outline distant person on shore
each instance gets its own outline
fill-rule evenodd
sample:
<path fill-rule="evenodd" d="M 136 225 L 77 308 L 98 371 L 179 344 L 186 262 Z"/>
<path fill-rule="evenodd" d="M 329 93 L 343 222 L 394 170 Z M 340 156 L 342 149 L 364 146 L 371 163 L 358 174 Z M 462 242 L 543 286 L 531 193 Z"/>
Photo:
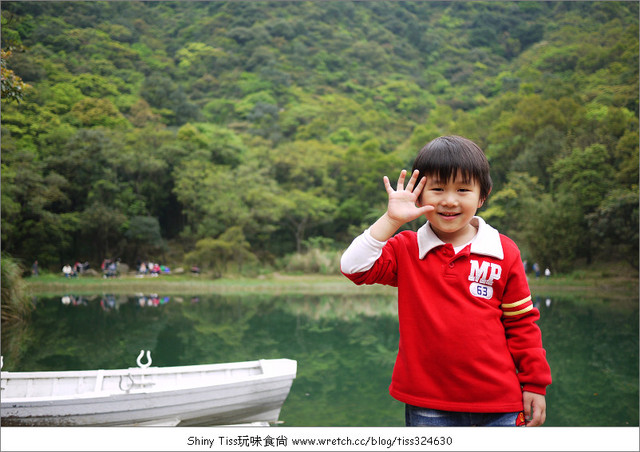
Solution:
<path fill-rule="evenodd" d="M 547 267 L 544 272 L 546 279 L 548 279 L 550 277 L 551 273 L 550 269 Z"/>
<path fill-rule="evenodd" d="M 392 396 L 405 404 L 405 420 L 407 426 L 540 426 L 546 419 L 546 388 L 552 381 L 538 326 L 539 312 L 533 305 L 520 253 L 515 243 L 484 222 L 476 213 L 486 200 L 492 188 L 489 164 L 482 150 L 473 142 L 463 137 L 451 136 L 437 138 L 427 144 L 415 159 L 413 171 L 405 188 L 406 170 L 401 171 L 395 191 L 385 175 L 384 184 L 389 198 L 387 210 L 374 224 L 354 240 L 341 259 L 341 271 L 356 284 L 383 284 L 398 287 L 400 343 L 389 392 Z M 408 230 L 395 234 L 405 224 L 424 215 L 428 221 L 416 232 Z"/>
<path fill-rule="evenodd" d="M 538 278 L 540 277 L 540 274 L 541 272 L 539 264 L 536 261 L 533 265 L 533 269 L 535 273 L 535 277 Z"/>
<path fill-rule="evenodd" d="M 32 276 L 37 276 L 39 275 L 38 262 L 36 259 L 32 265 Z"/>

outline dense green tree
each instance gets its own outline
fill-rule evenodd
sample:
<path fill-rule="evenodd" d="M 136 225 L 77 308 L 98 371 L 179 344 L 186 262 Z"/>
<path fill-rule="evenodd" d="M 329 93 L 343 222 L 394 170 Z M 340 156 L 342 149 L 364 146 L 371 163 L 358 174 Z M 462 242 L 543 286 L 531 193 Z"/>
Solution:
<path fill-rule="evenodd" d="M 204 161 L 195 160 L 185 162 L 175 170 L 175 186 L 174 191 L 178 199 L 183 206 L 183 212 L 187 218 L 189 227 L 183 231 L 185 236 L 196 239 L 208 237 L 216 237 L 233 225 L 244 224 L 248 221 L 248 214 L 242 203 L 239 190 L 236 189 L 237 183 L 230 168 Z"/>
<path fill-rule="evenodd" d="M 533 94 L 518 98 L 518 103 L 512 104 L 513 110 L 502 110 L 499 121 L 494 124 L 490 133 L 486 139 L 492 144 L 487 147 L 487 152 L 491 159 L 492 171 L 497 182 L 501 183 L 512 166 L 517 158 L 531 160 L 527 155 L 537 149 L 534 160 L 538 160 L 537 165 L 542 165 L 542 170 L 555 158 L 562 155 L 563 149 L 547 145 L 546 152 L 542 147 L 542 135 L 537 135 L 547 128 L 547 133 L 554 129 L 565 135 L 571 128 L 572 119 L 579 107 L 575 102 L 567 98 L 557 99 L 544 99 L 541 95 Z M 545 174 L 535 169 L 531 169 L 537 172 L 546 179 Z M 549 136 L 543 138 L 548 141 Z M 527 152 L 527 146 L 531 151 Z"/>
<path fill-rule="evenodd" d="M 638 232 L 639 228 L 638 221 L 638 190 L 637 185 L 634 189 L 624 190 L 615 190 L 609 193 L 594 212 L 587 215 L 588 223 L 597 242 L 598 248 L 604 253 L 613 254 L 629 262 L 633 267 L 638 268 Z"/>
<path fill-rule="evenodd" d="M 292 232 L 295 242 L 296 250 L 301 251 L 303 242 L 309 229 L 329 221 L 335 208 L 337 198 L 335 178 L 340 161 L 340 148 L 314 140 L 305 140 L 283 145 L 276 150 L 270 152 L 269 159 L 274 171 L 274 178 L 283 189 L 284 203 L 283 226 Z"/>
<path fill-rule="evenodd" d="M 12 253 L 18 252 L 22 258 L 32 260 L 39 258 L 43 265 L 58 265 L 72 243 L 71 238 L 75 225 L 72 218 L 65 218 L 54 210 L 54 206 L 67 204 L 69 200 L 63 191 L 69 182 L 62 176 L 54 171 L 47 174 L 43 171 L 45 164 L 36 158 L 33 151 L 18 146 L 9 138 L 3 137 L 2 186 L 2 232 L 3 250 Z"/>
<path fill-rule="evenodd" d="M 550 178 L 551 164 L 561 156 L 565 154 L 566 146 L 566 135 L 556 129 L 552 126 L 545 126 L 536 132 L 532 140 L 525 145 L 524 151 L 520 153 L 512 163 L 511 168 L 512 171 L 523 171 L 536 178 L 545 188 L 550 189 Z"/>
<path fill-rule="evenodd" d="M 555 162 L 552 169 L 557 187 L 557 191 L 562 194 L 563 205 L 569 210 L 579 212 L 580 220 L 575 219 L 572 223 L 578 236 L 579 248 L 574 252 L 580 257 L 585 257 L 589 263 L 593 256 L 593 234 L 588 230 L 587 217 L 595 211 L 607 194 L 614 187 L 614 168 L 607 162 L 608 156 L 605 147 L 601 145 L 596 145 L 583 149 L 574 149 L 570 155 Z"/>
<path fill-rule="evenodd" d="M 7 67 L 7 61 L 11 55 L 11 50 L 3 50 L 0 59 L 0 91 L 2 99 L 13 100 L 20 102 L 23 98 L 25 89 L 28 85 L 23 81 L 21 77 L 15 74 L 14 71 Z"/>
<path fill-rule="evenodd" d="M 149 259 L 160 254 L 165 243 L 161 235 L 160 226 L 157 218 L 148 216 L 133 216 L 128 223 L 128 228 L 124 235 L 127 240 L 127 246 L 129 249 L 126 256 L 129 262 L 135 262 L 139 259 Z"/>
<path fill-rule="evenodd" d="M 243 264 L 251 263 L 256 260 L 250 249 L 250 245 L 239 226 L 231 227 L 214 239 L 209 237 L 201 239 L 196 242 L 194 250 L 185 255 L 185 261 L 190 264 L 214 270 L 216 276 L 220 277 L 228 267 L 232 263 L 237 265 L 241 270 Z"/>
<path fill-rule="evenodd" d="M 524 172 L 514 172 L 509 173 L 507 183 L 498 191 L 494 191 L 480 214 L 487 221 L 498 229 L 519 242 L 523 249 L 534 251 L 535 247 L 527 242 L 527 238 L 536 234 L 528 232 L 532 228 L 531 216 L 539 216 L 539 202 L 545 192 L 544 188 L 536 177 Z"/>
<path fill-rule="evenodd" d="M 578 258 L 587 257 L 588 250 L 584 250 L 585 241 L 589 247 L 588 239 L 585 240 L 585 230 L 583 226 L 584 217 L 583 213 L 572 197 L 564 194 L 554 197 L 546 193 L 536 200 L 534 204 L 528 212 L 528 227 L 522 231 L 533 262 L 538 262 L 543 268 L 548 267 L 560 273 L 570 271 L 575 265 Z"/>

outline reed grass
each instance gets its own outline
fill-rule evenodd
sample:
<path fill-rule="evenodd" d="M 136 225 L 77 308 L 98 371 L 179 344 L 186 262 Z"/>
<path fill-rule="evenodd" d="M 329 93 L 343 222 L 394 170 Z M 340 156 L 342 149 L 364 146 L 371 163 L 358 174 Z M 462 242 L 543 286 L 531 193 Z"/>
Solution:
<path fill-rule="evenodd" d="M 33 308 L 29 294 L 27 285 L 22 277 L 23 269 L 16 260 L 7 255 L 3 254 L 0 261 L 1 275 L 1 319 L 3 326 L 8 322 L 13 322 L 22 320 L 28 317 Z"/>

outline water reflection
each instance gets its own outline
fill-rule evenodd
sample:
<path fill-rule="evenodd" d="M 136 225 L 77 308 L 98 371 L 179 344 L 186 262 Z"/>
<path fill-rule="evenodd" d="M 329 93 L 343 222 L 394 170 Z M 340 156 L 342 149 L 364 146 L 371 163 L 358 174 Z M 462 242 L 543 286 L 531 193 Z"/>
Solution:
<path fill-rule="evenodd" d="M 141 308 L 148 307 L 157 307 L 169 303 L 172 299 L 180 303 L 184 302 L 184 298 L 177 296 L 161 296 L 155 293 L 147 294 L 137 293 L 133 298 L 125 295 L 103 294 L 99 299 L 99 304 L 103 311 L 118 310 L 121 305 L 131 303 Z M 89 297 L 81 295 L 65 294 L 60 299 L 61 303 L 66 306 L 87 306 L 89 302 L 95 300 L 97 296 Z M 199 297 L 190 297 L 191 303 L 198 303 Z"/>
<path fill-rule="evenodd" d="M 5 370 L 62 370 L 130 367 L 136 365 L 134 358 L 141 349 L 152 350 L 155 366 L 170 366 L 286 357 L 298 360 L 298 375 L 280 416 L 286 426 L 402 426 L 404 406 L 387 395 L 398 342 L 397 307 L 392 295 L 331 296 L 279 295 L 224 296 L 220 295 L 179 296 L 150 293 L 128 295 L 103 294 L 91 296 L 68 294 L 53 298 L 39 298 L 28 327 L 3 333 L 2 348 Z M 638 301 L 616 302 L 585 302 L 581 299 L 534 296 L 534 304 L 541 312 L 540 325 L 554 381 L 549 388 L 547 426 L 638 426 Z"/>
<path fill-rule="evenodd" d="M 81 306 L 85 306 L 88 304 L 88 300 L 85 297 L 81 296 L 68 295 L 64 295 L 61 299 L 62 304 L 64 305 Z"/>

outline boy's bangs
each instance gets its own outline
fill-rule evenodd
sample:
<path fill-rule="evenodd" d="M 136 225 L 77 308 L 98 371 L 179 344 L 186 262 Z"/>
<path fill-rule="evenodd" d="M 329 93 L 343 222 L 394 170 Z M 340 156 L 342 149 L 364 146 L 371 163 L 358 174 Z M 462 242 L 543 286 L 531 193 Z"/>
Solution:
<path fill-rule="evenodd" d="M 480 180 L 478 176 L 471 170 L 465 168 L 453 166 L 442 166 L 440 167 L 425 171 L 424 175 L 428 177 L 435 177 L 439 181 L 446 183 L 455 181 L 459 174 L 462 178 L 462 183 L 466 184 L 470 183 L 474 180 Z"/>
<path fill-rule="evenodd" d="M 429 153 L 424 155 L 426 158 L 422 166 L 424 169 L 424 175 L 431 177 L 437 177 L 439 181 L 446 182 L 453 181 L 460 174 L 465 184 L 473 180 L 481 181 L 482 177 L 478 167 L 483 167 L 482 162 L 478 162 L 477 156 L 464 147 L 453 148 L 449 146 L 434 146 Z"/>

